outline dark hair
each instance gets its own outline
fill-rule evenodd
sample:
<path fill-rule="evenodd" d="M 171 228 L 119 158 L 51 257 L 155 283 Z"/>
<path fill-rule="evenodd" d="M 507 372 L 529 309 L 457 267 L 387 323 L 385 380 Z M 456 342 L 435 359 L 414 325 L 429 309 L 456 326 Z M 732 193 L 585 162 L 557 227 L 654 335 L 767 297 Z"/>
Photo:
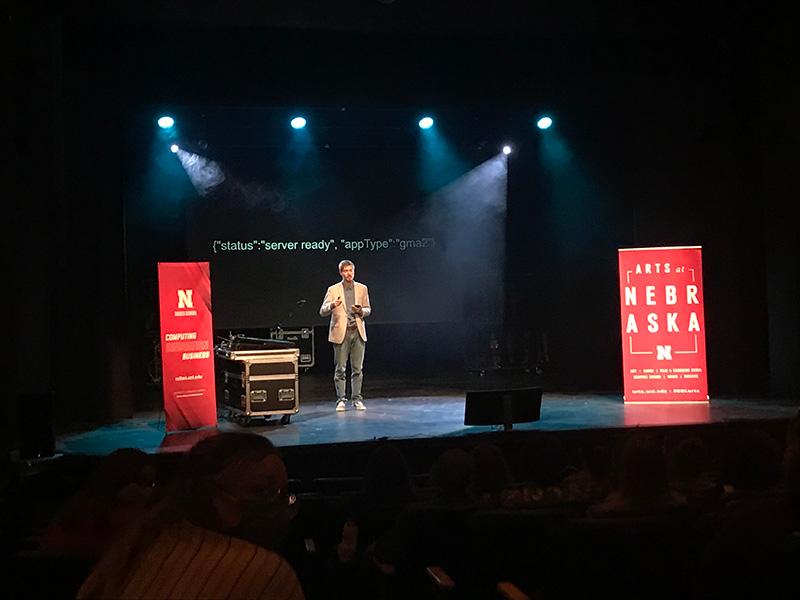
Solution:
<path fill-rule="evenodd" d="M 388 443 L 382 443 L 369 455 L 364 476 L 364 494 L 367 501 L 372 503 L 383 504 L 403 503 L 413 500 L 415 496 L 408 465 L 402 453 L 395 445 Z"/>
<path fill-rule="evenodd" d="M 656 435 L 641 431 L 634 431 L 624 442 L 620 456 L 618 479 L 618 486 L 625 498 L 636 503 L 645 503 L 654 500 L 667 493 L 668 486 L 665 460 L 660 439 Z"/>
<path fill-rule="evenodd" d="M 190 450 L 183 468 L 178 475 L 172 501 L 172 509 L 175 513 L 187 518 L 198 526 L 214 529 L 218 527 L 216 512 L 213 502 L 213 496 L 216 490 L 215 478 L 228 468 L 235 467 L 246 469 L 250 465 L 260 462 L 268 456 L 278 453 L 273 444 L 265 437 L 253 434 L 226 432 L 203 439 Z"/>
<path fill-rule="evenodd" d="M 114 451 L 102 459 L 90 476 L 86 486 L 87 489 L 101 493 L 114 493 L 132 483 L 148 484 L 153 482 L 146 480 L 155 472 L 155 463 L 154 458 L 141 450 L 133 448 L 122 448 Z"/>
<path fill-rule="evenodd" d="M 510 484 L 511 479 L 507 462 L 502 450 L 494 444 L 482 443 L 473 448 L 471 454 L 473 470 L 473 489 L 476 494 L 500 492 Z"/>
<path fill-rule="evenodd" d="M 762 430 L 731 433 L 726 441 L 725 462 L 725 481 L 734 485 L 737 489 L 750 491 L 765 490 L 775 485 L 779 481 L 781 473 L 781 459 L 778 444 L 769 434 Z"/>
<path fill-rule="evenodd" d="M 88 515 L 101 528 L 107 527 L 109 518 L 112 512 L 120 503 L 119 494 L 130 485 L 149 487 L 155 482 L 156 465 L 153 457 L 138 449 L 130 448 L 121 448 L 102 458 L 89 476 L 82 488 L 68 500 L 54 520 L 67 527 L 71 527 L 78 523 Z"/>
<path fill-rule="evenodd" d="M 672 448 L 668 454 L 671 476 L 678 481 L 694 479 L 704 474 L 711 468 L 711 455 L 708 446 L 704 440 L 697 436 L 690 436 L 679 440 Z"/>
<path fill-rule="evenodd" d="M 523 479 L 527 482 L 545 486 L 557 484 L 563 480 L 567 464 L 566 451 L 558 438 L 552 435 L 542 434 L 536 435 L 525 442 L 520 449 L 521 466 L 520 471 Z"/>
<path fill-rule="evenodd" d="M 431 469 L 431 479 L 434 486 L 441 497 L 448 498 L 466 495 L 471 482 L 472 468 L 469 454 L 461 448 L 451 448 L 443 452 L 437 459 Z"/>
<path fill-rule="evenodd" d="M 165 528 L 184 519 L 188 519 L 201 527 L 213 527 L 216 518 L 213 504 L 214 478 L 232 466 L 238 465 L 245 468 L 277 452 L 272 443 L 265 437 L 247 433 L 219 433 L 199 441 L 188 453 L 180 468 L 173 486 L 164 498 L 142 521 L 132 528 L 131 532 L 101 560 L 108 575 L 92 592 L 93 597 L 117 597 L 120 591 L 112 587 L 121 583 L 130 566 L 155 540 Z"/>

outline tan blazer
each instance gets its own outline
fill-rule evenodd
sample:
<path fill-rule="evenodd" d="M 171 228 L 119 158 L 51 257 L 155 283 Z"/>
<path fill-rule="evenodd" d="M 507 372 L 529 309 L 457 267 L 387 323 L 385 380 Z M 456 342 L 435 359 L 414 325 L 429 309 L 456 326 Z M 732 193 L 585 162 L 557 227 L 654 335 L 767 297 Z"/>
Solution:
<path fill-rule="evenodd" d="M 338 344 L 343 342 L 347 326 L 347 315 L 343 284 L 340 282 L 329 287 L 326 292 L 319 313 L 321 317 L 331 316 L 329 330 L 329 341 Z M 363 316 L 355 315 L 356 324 L 361 338 L 365 341 L 367 340 L 364 318 L 368 317 L 371 311 L 367 286 L 354 281 L 355 303 L 362 307 Z M 338 297 L 343 302 L 334 309 L 330 308 L 332 304 Z"/>

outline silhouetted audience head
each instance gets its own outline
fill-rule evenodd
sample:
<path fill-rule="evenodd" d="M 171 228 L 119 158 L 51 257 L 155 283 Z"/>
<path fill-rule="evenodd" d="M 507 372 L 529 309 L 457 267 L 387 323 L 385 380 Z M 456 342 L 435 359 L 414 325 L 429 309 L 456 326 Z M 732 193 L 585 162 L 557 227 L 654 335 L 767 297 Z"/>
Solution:
<path fill-rule="evenodd" d="M 800 496 L 796 487 L 798 439 L 800 432 L 800 413 L 788 423 L 783 460 L 784 489 L 775 485 L 780 475 L 780 459 L 779 444 L 764 431 L 734 431 L 726 442 L 726 479 L 734 489 L 729 501 L 721 512 L 713 535 L 705 547 L 698 564 L 695 598 L 781 598 L 790 596 L 798 587 L 797 553 L 797 532 L 800 527 Z"/>
<path fill-rule="evenodd" d="M 504 455 L 501 449 L 494 444 L 482 443 L 471 450 L 472 466 L 472 485 L 474 494 L 478 498 L 488 495 L 499 495 L 511 482 L 510 472 Z"/>
<path fill-rule="evenodd" d="M 563 481 L 563 490 L 567 499 L 576 502 L 596 502 L 605 498 L 611 489 L 611 463 L 610 452 L 607 446 L 596 444 L 580 449 L 582 468 L 566 476 Z"/>
<path fill-rule="evenodd" d="M 591 476 L 595 481 L 607 483 L 610 481 L 611 465 L 611 453 L 608 446 L 596 444 L 587 449 L 583 449 L 581 453 L 584 468 Z"/>
<path fill-rule="evenodd" d="M 46 553 L 93 558 L 98 557 L 109 544 L 125 532 L 135 520 L 143 516 L 148 508 L 156 478 L 156 469 L 153 457 L 138 449 L 125 448 L 116 450 L 104 458 L 89 476 L 83 487 L 70 498 L 49 524 L 41 538 L 41 549 Z"/>
<path fill-rule="evenodd" d="M 87 490 L 99 494 L 115 494 L 129 485 L 134 485 L 149 489 L 155 482 L 156 476 L 156 466 L 152 456 L 138 449 L 130 448 L 122 448 L 114 451 L 103 459 L 91 476 L 86 486 Z"/>
<path fill-rule="evenodd" d="M 695 479 L 702 476 L 710 471 L 712 467 L 710 449 L 702 438 L 695 436 L 681 438 L 671 449 L 668 454 L 669 469 L 671 478 L 678 481 L 686 481 Z"/>
<path fill-rule="evenodd" d="M 195 590 L 186 594 L 190 597 L 249 597 L 302 598 L 302 592 L 293 571 L 274 550 L 279 549 L 288 530 L 289 517 L 286 467 L 270 440 L 257 435 L 238 433 L 220 433 L 201 440 L 188 452 L 171 489 L 147 517 L 125 537 L 111 547 L 81 587 L 79 598 L 130 597 L 181 597 L 182 590 Z"/>
<path fill-rule="evenodd" d="M 472 476 L 472 466 L 469 453 L 461 449 L 452 448 L 443 452 L 437 459 L 431 469 L 431 479 L 440 499 L 447 501 L 454 500 L 461 500 L 467 498 Z"/>
<path fill-rule="evenodd" d="M 702 438 L 695 435 L 683 437 L 672 445 L 667 454 L 670 489 L 684 500 L 691 506 L 709 509 L 716 508 L 723 495 L 723 490 L 719 477 L 718 469 L 708 443 Z"/>
<path fill-rule="evenodd" d="M 370 455 L 366 466 L 364 478 L 364 493 L 366 501 L 377 504 L 399 504 L 412 501 L 415 497 L 410 470 L 403 454 L 395 445 L 388 443 L 382 443 Z"/>
<path fill-rule="evenodd" d="M 557 437 L 551 435 L 543 434 L 534 436 L 523 444 L 520 450 L 520 475 L 524 481 L 544 486 L 555 485 L 562 481 L 566 473 L 568 462 L 565 449 Z"/>
<path fill-rule="evenodd" d="M 652 434 L 640 431 L 636 431 L 627 438 L 622 448 L 618 470 L 618 489 L 626 500 L 638 505 L 645 505 L 664 497 L 667 493 L 668 487 L 666 466 L 661 443 L 658 437 Z"/>
<path fill-rule="evenodd" d="M 775 486 L 781 478 L 781 456 L 779 447 L 775 440 L 763 431 L 743 431 L 730 435 L 726 441 L 724 475 L 725 483 L 731 485 L 736 491 L 750 492 L 765 491 Z"/>
<path fill-rule="evenodd" d="M 189 452 L 183 471 L 179 474 L 174 506 L 196 525 L 232 535 L 274 550 L 279 548 L 289 529 L 288 494 L 288 477 L 286 467 L 274 446 L 267 438 L 252 434 L 222 433 L 198 442 Z"/>

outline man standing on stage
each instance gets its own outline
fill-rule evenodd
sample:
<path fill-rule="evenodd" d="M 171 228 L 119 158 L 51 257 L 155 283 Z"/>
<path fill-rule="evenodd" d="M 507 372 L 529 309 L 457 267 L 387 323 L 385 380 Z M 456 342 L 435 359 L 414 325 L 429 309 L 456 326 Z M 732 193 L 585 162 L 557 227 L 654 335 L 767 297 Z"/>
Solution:
<path fill-rule="evenodd" d="M 343 281 L 332 285 L 328 288 L 319 312 L 322 317 L 331 315 L 328 340 L 333 344 L 334 354 L 334 381 L 337 398 L 336 410 L 342 412 L 346 407 L 346 366 L 349 358 L 351 369 L 351 399 L 355 410 L 366 410 L 361 392 L 363 376 L 362 371 L 367 336 L 364 319 L 370 315 L 371 311 L 367 286 L 354 281 L 355 267 L 354 263 L 348 260 L 342 260 L 339 264 L 339 272 Z"/>

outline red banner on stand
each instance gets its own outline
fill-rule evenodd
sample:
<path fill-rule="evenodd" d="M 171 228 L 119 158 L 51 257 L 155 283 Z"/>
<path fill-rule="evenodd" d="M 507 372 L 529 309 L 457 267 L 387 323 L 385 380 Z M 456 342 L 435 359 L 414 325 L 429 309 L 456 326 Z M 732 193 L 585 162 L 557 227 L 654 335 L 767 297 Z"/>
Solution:
<path fill-rule="evenodd" d="M 212 323 L 210 273 L 209 262 L 191 263 L 158 263 L 161 346 L 164 404 L 167 432 L 194 429 L 217 425 L 214 370 L 213 327 Z"/>
<path fill-rule="evenodd" d="M 623 364 L 624 396 L 625 403 L 645 403 L 708 402 L 704 319 L 701 246 L 619 249 L 619 279 Z"/>

